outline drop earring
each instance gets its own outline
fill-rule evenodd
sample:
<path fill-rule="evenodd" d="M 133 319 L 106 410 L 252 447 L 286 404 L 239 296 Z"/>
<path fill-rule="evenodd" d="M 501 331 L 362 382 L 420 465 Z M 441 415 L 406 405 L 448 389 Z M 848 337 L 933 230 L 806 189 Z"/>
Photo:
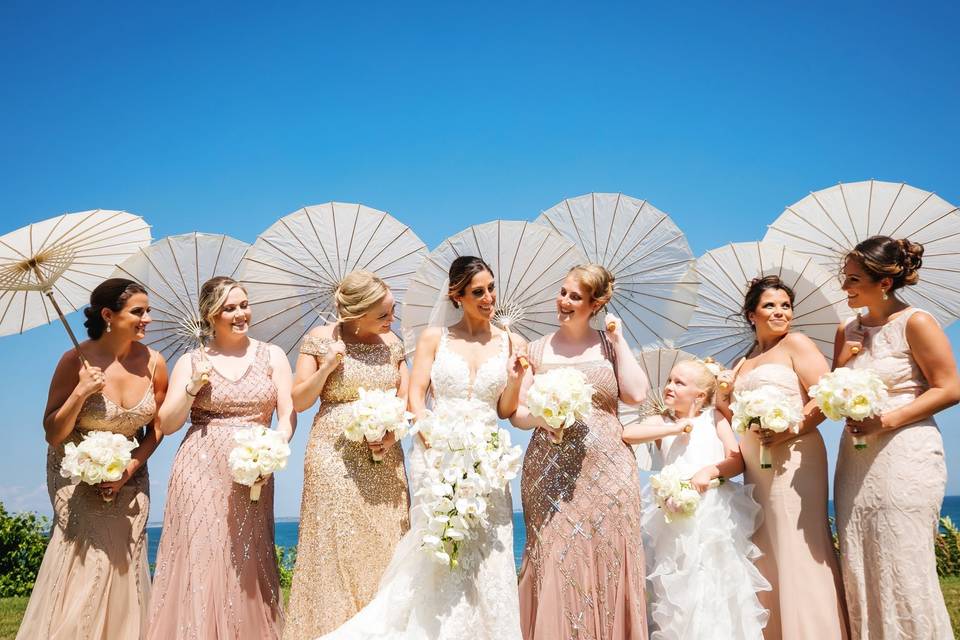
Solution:
<path fill-rule="evenodd" d="M 112 329 L 111 326 L 111 324 L 108 320 L 107 325 L 105 331 L 106 333 L 110 333 Z"/>
<path fill-rule="evenodd" d="M 886 290 L 883 290 L 882 295 L 882 299 L 886 302 L 889 298 L 888 294 Z"/>

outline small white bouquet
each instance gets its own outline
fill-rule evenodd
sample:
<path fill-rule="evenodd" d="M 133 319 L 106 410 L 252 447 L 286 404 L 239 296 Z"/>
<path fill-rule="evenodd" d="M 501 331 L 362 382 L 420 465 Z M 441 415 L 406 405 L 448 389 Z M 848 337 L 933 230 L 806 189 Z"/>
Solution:
<path fill-rule="evenodd" d="M 821 377 L 818 382 L 809 389 L 809 393 L 828 419 L 835 420 L 847 418 L 858 421 L 871 417 L 879 416 L 888 397 L 886 385 L 876 372 L 870 369 L 854 369 L 841 367 Z M 854 447 L 859 451 L 867 447 L 864 436 L 853 436 Z"/>
<path fill-rule="evenodd" d="M 752 425 L 758 425 L 760 429 L 780 433 L 793 429 L 796 433 L 803 418 L 800 407 L 784 392 L 775 386 L 764 385 L 755 389 L 735 392 L 730 408 L 733 415 L 733 429 L 740 434 L 749 431 Z M 760 467 L 768 470 L 772 465 L 771 455 L 767 447 L 761 444 Z"/>
<path fill-rule="evenodd" d="M 104 431 L 92 431 L 85 434 L 79 444 L 67 443 L 64 448 L 64 454 L 61 464 L 60 473 L 62 477 L 68 478 L 74 483 L 81 482 L 92 485 L 119 480 L 132 457 L 131 453 L 138 445 L 135 440 L 129 439 L 120 434 Z M 113 495 L 104 495 L 103 499 L 108 502 L 113 499 Z"/>
<path fill-rule="evenodd" d="M 394 432 L 398 440 L 407 433 L 412 414 L 406 411 L 406 402 L 398 397 L 396 389 L 376 389 L 368 390 L 362 387 L 358 389 L 359 398 L 351 404 L 349 417 L 343 431 L 345 437 L 350 441 L 359 442 L 365 440 L 369 442 L 379 442 L 389 430 Z M 382 462 L 382 457 L 371 452 L 371 458 L 376 463 Z"/>
<path fill-rule="evenodd" d="M 592 408 L 593 385 L 588 383 L 584 374 L 580 370 L 569 367 L 560 367 L 535 375 L 533 383 L 527 393 L 526 403 L 531 414 L 544 419 L 550 427 L 559 431 L 559 435 L 552 438 L 554 444 L 562 443 L 564 429 L 569 428 L 578 420 L 586 420 L 590 415 Z"/>
<path fill-rule="evenodd" d="M 667 465 L 657 474 L 650 477 L 650 484 L 656 505 L 662 510 L 665 521 L 670 523 L 678 519 L 688 518 L 694 514 L 700 503 L 700 495 L 687 478 L 685 479 L 676 465 Z"/>
<path fill-rule="evenodd" d="M 250 499 L 255 502 L 259 500 L 263 480 L 276 471 L 285 468 L 290 452 L 289 446 L 282 434 L 277 431 L 260 426 L 240 428 L 234 434 L 234 439 L 238 444 L 229 452 L 228 463 L 233 480 L 239 484 L 250 487 Z"/>
<path fill-rule="evenodd" d="M 420 432 L 431 447 L 424 452 L 425 470 L 423 481 L 416 495 L 421 498 L 420 506 L 427 518 L 426 526 L 420 531 L 421 548 L 452 569 L 458 567 L 461 545 L 474 534 L 477 527 L 486 526 L 488 502 L 492 493 L 503 489 L 519 472 L 522 453 L 520 447 L 511 446 L 509 432 L 498 427 L 496 414 L 486 403 L 473 399 L 444 400 L 414 425 L 412 431 Z"/>

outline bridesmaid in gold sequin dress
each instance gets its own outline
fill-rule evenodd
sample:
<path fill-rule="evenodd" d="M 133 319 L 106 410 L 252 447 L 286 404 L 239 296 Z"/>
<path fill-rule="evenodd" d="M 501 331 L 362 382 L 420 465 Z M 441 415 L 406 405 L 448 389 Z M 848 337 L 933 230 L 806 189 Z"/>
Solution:
<path fill-rule="evenodd" d="M 309 640 L 338 628 L 371 601 L 399 538 L 409 529 L 409 501 L 402 449 L 390 431 L 380 443 L 349 442 L 341 432 L 359 388 L 397 389 L 399 397 L 407 397 L 407 373 L 402 344 L 390 330 L 394 315 L 394 297 L 385 284 L 372 273 L 359 271 L 347 275 L 336 290 L 339 324 L 313 329 L 302 344 L 292 393 L 297 411 L 307 410 L 317 399 L 321 400 L 306 450 L 298 550 L 284 639 Z M 372 451 L 383 457 L 380 463 L 372 461 Z"/>
<path fill-rule="evenodd" d="M 149 509 L 149 485 L 146 462 L 162 437 L 152 421 L 166 389 L 166 365 L 162 356 L 139 343 L 150 321 L 147 295 L 141 286 L 129 280 L 111 278 L 93 290 L 85 324 L 91 339 L 80 346 L 90 366 L 82 368 L 76 349 L 63 355 L 52 380 L 44 423 L 49 449 L 47 459 L 47 483 L 55 515 L 51 536 L 17 639 L 108 640 L 137 640 L 145 634 L 150 585 L 147 562 L 146 526 Z M 79 443 L 85 433 L 106 430 L 140 442 L 121 480 L 96 485 L 72 484 L 59 474 L 65 443 Z"/>
<path fill-rule="evenodd" d="M 551 429 L 540 419 L 533 418 L 522 403 L 512 421 L 518 428 L 536 428 L 524 457 L 521 486 L 527 541 L 519 578 L 521 624 L 524 640 L 554 640 L 562 638 L 588 638 L 600 640 L 646 640 L 645 564 L 641 538 L 641 500 L 637 465 L 631 448 L 622 441 L 623 428 L 617 417 L 618 399 L 634 405 L 644 400 L 648 383 L 621 333 L 619 324 L 613 316 L 606 316 L 613 328 L 604 333 L 591 330 L 589 321 L 613 295 L 613 275 L 597 264 L 573 268 L 563 283 L 556 301 L 561 329 L 530 344 L 531 370 L 525 375 L 522 400 L 535 374 L 557 367 L 572 367 L 581 370 L 595 387 L 592 416 L 584 423 L 579 422 L 565 431 L 560 444 L 553 444 Z"/>
<path fill-rule="evenodd" d="M 169 640 L 244 638 L 267 640 L 279 638 L 283 627 L 282 597 L 274 548 L 273 477 L 264 481 L 259 501 L 251 501 L 249 488 L 232 482 L 227 455 L 235 445 L 234 434 L 239 428 L 251 425 L 269 427 L 276 411 L 278 431 L 289 441 L 296 423 L 290 394 L 292 375 L 287 357 L 279 347 L 250 339 L 247 334 L 251 316 L 245 289 L 230 278 L 216 277 L 201 286 L 199 315 L 214 335 L 209 345 L 184 355 L 174 367 L 168 396 L 160 412 L 160 424 L 167 435 L 180 428 L 189 414 L 191 424 L 175 457 L 170 476 L 150 609 L 148 639 Z"/>
<path fill-rule="evenodd" d="M 841 441 L 834 484 L 841 563 L 853 639 L 901 639 L 954 637 L 938 579 L 934 543 L 947 478 L 943 443 L 934 414 L 960 401 L 960 378 L 949 341 L 931 314 L 902 302 L 894 292 L 918 281 L 924 247 L 909 241 L 876 236 L 859 243 L 844 263 L 844 287 L 852 307 L 867 308 L 867 313 L 839 328 L 835 343 L 835 365 L 875 371 L 888 387 L 888 399 L 880 417 L 849 423 Z M 863 437 L 867 448 L 856 450 L 852 436 Z"/>

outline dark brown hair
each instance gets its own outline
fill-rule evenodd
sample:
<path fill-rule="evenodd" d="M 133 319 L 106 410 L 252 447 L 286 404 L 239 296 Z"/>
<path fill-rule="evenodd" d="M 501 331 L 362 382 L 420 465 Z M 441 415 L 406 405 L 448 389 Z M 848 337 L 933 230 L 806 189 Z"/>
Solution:
<path fill-rule="evenodd" d="M 856 260 L 870 278 L 877 281 L 887 277 L 892 279 L 891 291 L 907 286 L 916 284 L 919 280 L 919 270 L 922 265 L 923 245 L 904 239 L 894 239 L 889 236 L 871 236 L 860 243 L 844 257 Z"/>
<path fill-rule="evenodd" d="M 744 297 L 744 302 L 741 310 L 744 319 L 749 323 L 749 314 L 755 312 L 758 304 L 763 293 L 768 290 L 782 290 L 787 294 L 791 305 L 794 303 L 794 291 L 776 275 L 770 275 L 759 278 L 755 278 L 751 281 L 747 291 Z"/>
<path fill-rule="evenodd" d="M 487 272 L 492 276 L 494 276 L 492 269 L 483 259 L 473 256 L 459 256 L 452 263 L 449 270 L 449 276 L 448 297 L 455 308 L 460 308 L 454 297 L 463 295 L 473 278 L 480 273 Z"/>
<path fill-rule="evenodd" d="M 85 317 L 84 325 L 90 338 L 96 340 L 102 336 L 107 327 L 107 322 L 103 319 L 102 309 L 109 309 L 114 312 L 118 312 L 123 309 L 130 297 L 138 293 L 147 294 L 146 288 L 132 280 L 121 278 L 110 278 L 101 283 L 91 292 L 89 306 L 85 307 L 83 312 Z"/>

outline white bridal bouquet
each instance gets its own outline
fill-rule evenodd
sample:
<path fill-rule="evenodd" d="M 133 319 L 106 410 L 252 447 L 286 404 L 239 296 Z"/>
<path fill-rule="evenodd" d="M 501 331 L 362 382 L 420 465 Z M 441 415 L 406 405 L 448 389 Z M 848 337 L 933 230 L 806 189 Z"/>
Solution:
<path fill-rule="evenodd" d="M 351 411 L 343 432 L 347 439 L 356 442 L 364 441 L 376 442 L 382 439 L 387 431 L 393 431 L 399 440 L 407 433 L 412 414 L 406 411 L 406 402 L 398 397 L 396 389 L 377 389 L 367 390 L 362 387 L 358 389 L 359 399 L 351 403 Z M 371 452 L 371 458 L 378 463 L 382 461 L 382 457 Z"/>
<path fill-rule="evenodd" d="M 60 472 L 62 477 L 68 478 L 75 483 L 82 482 L 92 485 L 119 480 L 131 458 L 131 453 L 138 445 L 136 441 L 125 437 L 121 434 L 103 431 L 94 431 L 84 434 L 80 443 L 67 443 L 64 448 L 64 454 L 61 464 Z M 104 495 L 104 501 L 113 500 L 113 495 Z"/>
<path fill-rule="evenodd" d="M 764 385 L 755 389 L 735 392 L 730 408 L 733 415 L 733 429 L 739 433 L 745 433 L 755 424 L 764 430 L 781 433 L 793 428 L 796 432 L 803 417 L 799 407 L 787 394 L 778 388 L 770 385 Z M 760 465 L 764 470 L 772 467 L 772 461 L 768 448 L 761 445 Z"/>
<path fill-rule="evenodd" d="M 412 431 L 419 432 L 431 446 L 424 452 L 425 468 L 423 483 L 417 493 L 427 520 L 425 527 L 420 531 L 421 547 L 438 561 L 446 564 L 452 569 L 457 567 L 462 543 L 475 534 L 476 528 L 486 526 L 488 502 L 491 494 L 504 488 L 519 472 L 522 452 L 519 446 L 511 446 L 509 432 L 498 427 L 496 414 L 487 404 L 475 399 L 443 400 L 414 425 Z"/>
<path fill-rule="evenodd" d="M 532 415 L 543 418 L 551 428 L 560 430 L 559 435 L 553 438 L 554 444 L 562 443 L 564 429 L 568 428 L 578 420 L 585 420 L 589 417 L 592 407 L 593 386 L 587 382 L 584 374 L 578 369 L 567 367 L 553 369 L 536 375 L 527 395 L 527 405 Z"/>
<path fill-rule="evenodd" d="M 234 439 L 238 444 L 229 452 L 228 463 L 233 480 L 242 485 L 251 487 L 250 499 L 255 502 L 259 499 L 262 485 L 260 481 L 276 471 L 285 468 L 290 452 L 289 446 L 282 434 L 277 431 L 260 426 L 240 428 L 234 434 Z"/>
<path fill-rule="evenodd" d="M 826 417 L 832 420 L 847 418 L 858 421 L 870 417 L 879 416 L 888 396 L 886 385 L 875 371 L 868 369 L 853 369 L 841 367 L 821 377 L 818 382 L 809 389 L 809 394 L 816 402 Z M 856 449 L 861 450 L 867 446 L 863 436 L 853 436 L 853 442 Z"/>

